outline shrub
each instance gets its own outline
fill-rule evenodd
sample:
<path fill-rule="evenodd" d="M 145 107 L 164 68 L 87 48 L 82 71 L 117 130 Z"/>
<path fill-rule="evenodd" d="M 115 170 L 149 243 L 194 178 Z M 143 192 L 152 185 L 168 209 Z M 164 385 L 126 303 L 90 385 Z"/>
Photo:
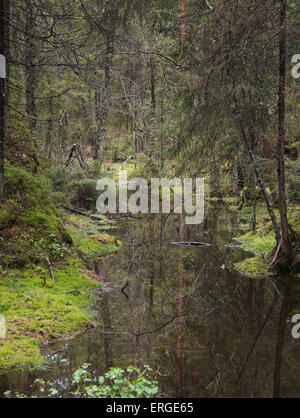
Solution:
<path fill-rule="evenodd" d="M 139 367 L 129 366 L 125 372 L 122 368 L 114 367 L 110 368 L 103 376 L 93 377 L 91 372 L 88 369 L 90 365 L 85 363 L 73 374 L 71 385 L 67 388 L 68 398 L 153 398 L 158 392 L 158 384 L 155 378 L 149 377 L 153 370 L 145 364 L 143 372 Z M 45 397 L 54 398 L 62 397 L 55 386 L 51 381 L 46 382 L 42 379 L 36 379 L 35 382 L 38 386 L 38 390 L 34 397 L 45 398 Z M 7 391 L 4 395 L 8 398 L 25 398 L 29 396 L 23 394 Z"/>

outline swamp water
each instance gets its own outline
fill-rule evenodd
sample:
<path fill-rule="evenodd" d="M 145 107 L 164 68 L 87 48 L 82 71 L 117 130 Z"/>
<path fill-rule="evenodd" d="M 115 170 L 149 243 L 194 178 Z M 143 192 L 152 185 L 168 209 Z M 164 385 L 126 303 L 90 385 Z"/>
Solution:
<path fill-rule="evenodd" d="M 239 231 L 237 214 L 222 206 L 218 205 L 207 210 L 205 223 L 201 225 L 180 227 L 180 221 L 176 216 L 160 215 L 145 216 L 140 220 L 129 219 L 119 221 L 118 229 L 112 233 L 124 243 L 120 251 L 102 259 L 94 267 L 95 272 L 104 279 L 105 289 L 99 289 L 99 299 L 92 308 L 99 326 L 88 330 L 74 339 L 49 345 L 42 350 L 47 362 L 43 371 L 11 371 L 0 375 L 0 397 L 8 389 L 31 395 L 36 391 L 32 385 L 36 377 L 53 381 L 61 396 L 67 396 L 67 388 L 74 372 L 85 362 L 91 364 L 91 369 L 99 376 L 112 366 L 125 368 L 130 365 L 150 364 L 159 380 L 160 397 L 272 397 L 274 371 L 280 360 L 275 358 L 275 350 L 278 343 L 278 327 L 280 314 L 285 298 L 276 298 L 276 285 L 270 280 L 246 278 L 230 268 L 234 263 L 250 256 L 239 248 L 232 239 Z M 291 327 L 289 323 L 285 332 L 281 337 L 284 347 L 282 359 L 280 390 L 283 397 L 300 397 L 300 341 L 291 337 Z M 182 246 L 171 243 L 182 242 L 206 242 L 211 246 Z"/>

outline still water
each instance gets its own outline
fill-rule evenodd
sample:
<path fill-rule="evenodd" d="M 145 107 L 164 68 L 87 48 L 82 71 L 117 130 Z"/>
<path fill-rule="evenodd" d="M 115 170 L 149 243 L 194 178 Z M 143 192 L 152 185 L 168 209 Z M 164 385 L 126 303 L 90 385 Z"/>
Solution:
<path fill-rule="evenodd" d="M 13 371 L 0 375 L 0 397 L 5 390 L 12 389 L 21 393 L 34 394 L 32 383 L 36 377 L 54 381 L 61 396 L 67 396 L 66 389 L 73 373 L 83 362 L 90 363 L 93 371 L 99 375 L 112 366 L 125 368 L 129 365 L 151 365 L 159 379 L 161 397 L 272 397 L 275 372 L 277 389 L 283 397 L 300 397 L 300 341 L 292 338 L 290 321 L 291 313 L 290 297 L 278 293 L 280 278 L 264 280 L 243 277 L 231 268 L 234 263 L 248 257 L 249 253 L 242 251 L 232 239 L 240 232 L 236 213 L 229 211 L 226 206 L 218 205 L 207 210 L 204 224 L 197 226 L 181 226 L 180 219 L 171 215 L 159 215 L 145 216 L 141 219 L 126 219 L 119 222 L 119 228 L 113 233 L 124 243 L 120 251 L 99 261 L 93 268 L 103 279 L 106 287 L 99 289 L 99 299 L 93 307 L 99 326 L 88 330 L 79 337 L 47 346 L 43 350 L 47 363 L 47 369 L 39 372 L 25 371 Z M 204 242 L 211 246 L 176 246 L 173 242 Z M 283 356 L 276 356 L 276 348 L 283 344 Z M 280 382 L 277 374 L 281 368 Z"/>

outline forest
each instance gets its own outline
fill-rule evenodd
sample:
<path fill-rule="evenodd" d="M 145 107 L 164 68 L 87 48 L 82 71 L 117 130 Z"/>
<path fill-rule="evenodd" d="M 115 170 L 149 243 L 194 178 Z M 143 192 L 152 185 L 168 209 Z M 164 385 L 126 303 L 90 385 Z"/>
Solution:
<path fill-rule="evenodd" d="M 0 398 L 32 397 L 69 398 L 300 398 L 300 40 L 300 2 L 289 0 L 0 0 Z"/>

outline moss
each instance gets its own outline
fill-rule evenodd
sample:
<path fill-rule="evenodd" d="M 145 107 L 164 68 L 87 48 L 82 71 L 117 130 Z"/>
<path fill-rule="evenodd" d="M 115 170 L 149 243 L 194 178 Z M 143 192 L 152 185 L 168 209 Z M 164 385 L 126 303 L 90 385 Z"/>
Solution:
<path fill-rule="evenodd" d="M 37 169 L 39 163 L 31 149 L 29 143 L 16 142 L 17 152 L 12 154 L 10 160 L 5 162 L 6 182 L 6 200 L 0 204 L 0 314 L 6 318 L 7 330 L 6 339 L 0 340 L 0 369 L 29 365 L 40 365 L 43 361 L 40 351 L 40 346 L 56 339 L 71 337 L 84 330 L 92 318 L 90 307 L 96 300 L 95 291 L 100 285 L 97 276 L 85 270 L 85 263 L 77 254 L 81 252 L 89 257 L 97 257 L 117 250 L 120 243 L 113 237 L 101 232 L 101 227 L 109 227 L 106 221 L 96 222 L 90 219 L 59 212 L 56 208 L 48 186 L 49 182 Z M 55 278 L 55 285 L 50 275 L 48 263 L 46 259 L 50 260 Z M 71 247 L 75 242 L 75 249 Z"/>
<path fill-rule="evenodd" d="M 261 256 L 267 256 L 272 250 L 275 247 L 276 243 L 274 236 L 274 234 L 263 235 L 259 232 L 255 234 L 253 232 L 249 232 L 234 239 L 241 244 L 241 247 L 247 251 L 252 252 L 256 255 Z"/>
<path fill-rule="evenodd" d="M 84 330 L 93 317 L 89 307 L 95 302 L 94 292 L 100 285 L 96 277 L 85 270 L 85 264 L 71 246 L 74 240 L 77 249 L 84 250 L 84 254 L 107 254 L 119 248 L 118 242 L 107 234 L 99 232 L 99 223 L 95 224 L 88 218 L 78 217 L 70 219 L 65 215 L 65 222 L 69 225 L 66 230 L 59 213 L 53 203 L 44 177 L 25 168 L 6 163 L 7 193 L 7 200 L 1 203 L 0 210 L 1 231 L 0 236 L 0 314 L 5 316 L 8 330 L 5 340 L 0 340 L 0 369 L 28 365 L 39 365 L 44 360 L 40 353 L 40 346 L 58 338 L 71 337 Z M 51 279 L 46 257 L 51 261 L 56 283 Z"/>
<path fill-rule="evenodd" d="M 258 257 L 253 257 L 246 259 L 241 262 L 237 263 L 234 265 L 236 269 L 245 275 L 252 278 L 263 278 L 269 276 L 270 274 L 267 268 L 268 266 L 264 258 L 257 256 Z"/>
<path fill-rule="evenodd" d="M 99 233 L 99 229 L 101 229 L 101 224 L 90 219 L 79 215 L 71 215 L 68 219 L 67 229 L 72 237 L 75 247 L 82 256 L 87 256 L 91 259 L 96 259 L 105 255 L 107 255 L 119 250 L 120 246 L 120 242 L 116 238 L 105 233 Z"/>
<path fill-rule="evenodd" d="M 93 294 L 95 289 L 99 288 L 99 283 L 91 279 L 92 275 L 86 272 L 84 262 L 75 254 L 72 258 L 69 254 L 71 250 L 60 242 L 61 236 L 48 233 L 57 230 L 50 224 L 58 225 L 56 217 L 46 219 L 43 214 L 30 211 L 21 220 L 17 218 L 17 225 L 10 229 L 12 237 L 6 245 L 7 249 L 12 248 L 19 260 L 24 257 L 23 262 L 26 269 L 0 269 L 0 313 L 5 316 L 7 323 L 7 329 L 14 331 L 8 334 L 6 340 L 0 340 L 0 353 L 1 357 L 0 368 L 6 368 L 32 364 L 41 364 L 42 358 L 39 353 L 39 345 L 47 343 L 58 338 L 70 337 L 85 329 L 92 317 L 89 307 L 95 300 Z M 72 216 L 72 225 L 69 219 L 65 220 L 68 225 L 68 231 L 63 231 L 75 244 L 75 248 L 92 258 L 108 254 L 118 249 L 120 243 L 113 237 L 105 233 L 94 233 L 88 236 L 84 235 L 93 227 L 93 231 L 97 230 L 97 225 L 87 218 Z M 51 261 L 56 282 L 55 286 L 49 274 L 48 265 L 38 258 L 46 248 L 48 254 L 54 254 Z M 36 235 L 36 229 L 42 219 L 44 227 Z M 36 266 L 31 262 L 36 250 Z M 26 341 L 23 351 L 21 341 Z M 15 349 L 19 350 L 18 355 L 14 356 Z M 30 256 L 25 257 L 25 253 Z"/>
<path fill-rule="evenodd" d="M 56 258 L 55 251 L 49 252 L 49 248 L 54 249 L 54 240 L 58 243 L 72 245 L 72 240 L 69 234 L 65 229 L 59 214 L 55 208 L 51 199 L 49 191 L 43 176 L 32 173 L 23 167 L 14 166 L 7 162 L 5 167 L 6 171 L 6 180 L 7 200 L 0 205 L 0 256 L 2 265 L 8 267 L 17 266 L 21 267 L 30 262 L 38 262 L 45 257 L 46 253 L 51 259 Z M 34 248 L 33 243 L 39 243 Z"/>
<path fill-rule="evenodd" d="M 38 347 L 40 345 L 61 337 L 69 337 L 84 329 L 92 318 L 92 314 L 87 309 L 96 300 L 92 292 L 99 287 L 99 284 L 90 279 L 84 272 L 84 265 L 76 258 L 66 258 L 62 264 L 53 269 L 57 285 L 54 286 L 48 271 L 40 267 L 33 267 L 23 272 L 16 270 L 10 270 L 1 274 L 0 287 L 0 313 L 6 317 L 8 331 L 13 329 L 13 334 L 7 333 L 7 340 L 0 340 L 0 368 L 29 364 L 40 364 L 41 360 Z M 25 339 L 26 343 L 22 351 L 20 341 Z M 14 357 L 14 352 L 18 348 L 18 355 Z M 79 292 L 68 293 L 77 288 Z"/>
<path fill-rule="evenodd" d="M 287 212 L 288 212 L 288 217 L 289 223 L 291 227 L 296 233 L 300 234 L 300 211 L 299 206 L 293 205 L 289 205 Z"/>
<path fill-rule="evenodd" d="M 12 212 L 7 204 L 4 207 L 3 203 L 0 207 L 0 230 L 2 230 L 9 227 L 13 225 L 15 221 L 15 216 L 13 212 L 13 210 Z"/>
<path fill-rule="evenodd" d="M 235 268 L 242 273 L 252 277 L 265 277 L 271 274 L 267 269 L 272 260 L 270 256 L 276 245 L 272 223 L 268 214 L 266 214 L 264 206 L 259 206 L 257 209 L 257 232 L 254 234 L 253 232 L 249 232 L 234 239 L 241 243 L 241 247 L 245 250 L 253 253 L 256 257 L 249 258 L 239 263 L 235 263 Z M 299 208 L 298 206 L 289 204 L 288 211 L 288 220 L 291 227 L 295 232 L 300 233 L 300 219 Z M 279 218 L 278 210 L 275 209 L 275 215 Z"/>
<path fill-rule="evenodd" d="M 33 365 L 31 364 L 39 365 L 43 363 L 43 357 L 41 356 L 39 348 L 37 343 L 34 339 L 27 337 L 21 337 L 19 338 L 9 339 L 2 342 L 0 341 L 0 368 L 11 368 L 17 365 L 21 364 L 24 366 Z"/>

